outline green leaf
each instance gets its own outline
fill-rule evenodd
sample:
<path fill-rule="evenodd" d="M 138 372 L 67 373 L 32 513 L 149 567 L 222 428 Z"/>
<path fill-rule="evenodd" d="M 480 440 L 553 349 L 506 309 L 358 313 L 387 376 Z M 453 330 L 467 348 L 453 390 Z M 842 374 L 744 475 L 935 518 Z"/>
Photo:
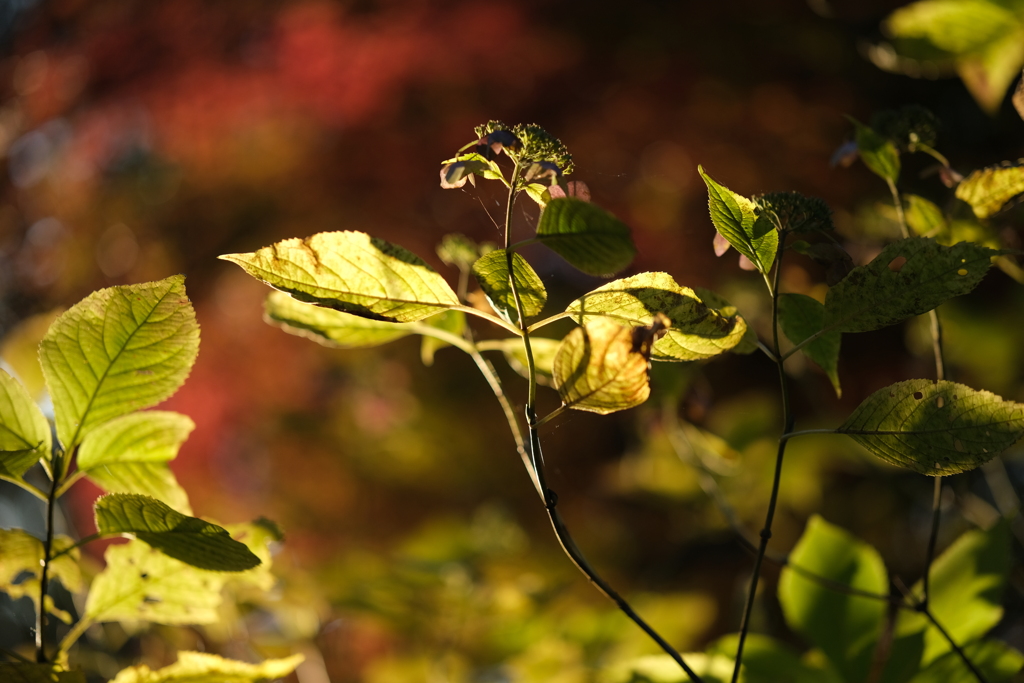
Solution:
<path fill-rule="evenodd" d="M 680 286 L 667 273 L 651 272 L 613 281 L 588 293 L 571 303 L 566 310 L 577 323 L 582 324 L 599 319 L 610 319 L 624 325 L 645 326 L 652 324 L 657 313 L 662 313 L 669 318 L 672 324 L 663 337 L 653 344 L 651 355 L 653 360 L 668 361 L 688 361 L 709 358 L 734 348 L 744 340 L 747 330 L 746 322 L 739 315 L 726 316 L 704 304 L 692 289 Z"/>
<path fill-rule="evenodd" d="M 900 173 L 900 163 L 899 152 L 893 142 L 875 132 L 874 130 L 850 117 L 846 117 L 855 125 L 855 141 L 862 160 L 869 169 L 884 180 L 896 183 Z"/>
<path fill-rule="evenodd" d="M 862 596 L 844 594 L 805 577 L 800 570 L 804 570 L 837 583 L 862 591 L 884 595 L 888 595 L 888 579 L 883 562 L 876 550 L 818 516 L 812 516 L 803 535 L 789 556 L 789 565 L 783 568 L 779 583 L 778 596 L 788 625 L 823 650 L 846 681 L 862 681 L 867 679 L 875 643 L 880 635 L 887 608 L 886 601 Z"/>
<path fill-rule="evenodd" d="M 450 333 L 457 337 L 461 336 L 466 327 L 466 321 L 465 314 L 461 311 L 450 310 L 423 321 L 422 326 L 434 328 Z M 449 345 L 449 343 L 436 337 L 424 334 L 421 343 L 421 359 L 425 366 L 432 366 L 436 351 Z"/>
<path fill-rule="evenodd" d="M 636 250 L 628 227 L 608 212 L 589 202 L 571 197 L 563 197 L 550 200 L 541 215 L 536 232 L 538 240 L 560 255 L 573 266 L 585 273 L 597 276 L 610 276 L 628 266 L 634 258 Z"/>
<path fill-rule="evenodd" d="M 980 219 L 988 218 L 998 212 L 1011 200 L 1024 192 L 1024 158 L 1015 162 L 1005 162 L 1001 165 L 988 167 L 974 171 L 958 185 L 955 192 L 957 197 L 971 206 L 976 216 Z"/>
<path fill-rule="evenodd" d="M 825 311 L 824 305 L 811 297 L 802 294 L 784 293 L 779 295 L 778 302 L 779 323 L 787 337 L 795 344 L 799 344 L 808 338 L 822 331 Z M 831 331 L 820 336 L 816 339 L 802 347 L 801 351 L 823 369 L 831 382 L 838 398 L 841 392 L 837 366 L 841 342 L 841 332 Z"/>
<path fill-rule="evenodd" d="M 6 683 L 86 683 L 86 678 L 84 672 L 78 671 L 58 671 L 55 664 L 42 664 L 23 662 L 0 662 L 0 679 Z"/>
<path fill-rule="evenodd" d="M 14 600 L 28 596 L 38 605 L 40 590 L 40 580 L 41 566 L 44 555 L 44 547 L 42 541 L 20 529 L 0 530 L 0 590 L 5 592 Z M 55 555 L 64 551 L 68 551 L 52 560 L 48 571 L 49 577 L 59 579 L 66 589 L 73 593 L 81 591 L 83 586 L 78 560 L 79 554 L 77 549 L 69 550 L 74 545 L 74 541 L 66 536 L 59 535 L 54 537 L 52 549 Z"/>
<path fill-rule="evenodd" d="M 903 194 L 902 199 L 905 218 L 908 227 L 915 235 L 938 238 L 946 235 L 949 231 L 949 225 L 939 207 L 929 200 L 914 194 Z"/>
<path fill-rule="evenodd" d="M 538 382 L 545 385 L 552 385 L 554 360 L 562 340 L 539 337 L 531 335 L 530 339 L 534 360 L 534 367 Z M 498 341 L 500 347 L 510 367 L 524 377 L 529 378 L 528 366 L 524 343 L 521 338 L 511 338 Z"/>
<path fill-rule="evenodd" d="M 19 478 L 34 464 L 42 458 L 49 456 L 51 447 L 51 435 L 49 423 L 23 386 L 6 372 L 0 368 L 0 477 Z"/>
<path fill-rule="evenodd" d="M 951 247 L 943 246 L 928 238 L 914 237 L 890 244 L 869 264 L 855 268 L 841 281 L 830 289 L 825 300 L 825 329 L 841 332 L 866 332 L 898 323 L 910 317 L 928 312 L 948 299 L 968 293 L 976 287 L 991 266 L 991 258 L 997 252 L 973 243 L 960 243 Z"/>
<path fill-rule="evenodd" d="M 690 678 L 670 655 L 647 655 L 615 663 L 604 669 L 598 679 L 599 683 L 689 683 Z M 711 655 L 703 653 L 684 653 L 683 658 L 704 683 L 728 683 L 731 679 L 734 662 L 734 658 L 721 655 Z"/>
<path fill-rule="evenodd" d="M 815 667 L 802 660 L 799 654 L 788 644 L 757 633 L 748 633 L 745 642 L 741 680 L 745 683 L 778 683 L 783 680 L 789 683 L 843 683 L 823 668 Z M 706 650 L 707 655 L 719 655 L 734 660 L 738 642 L 738 634 L 729 634 L 713 642 Z"/>
<path fill-rule="evenodd" d="M 885 22 L 886 29 L 895 37 L 924 38 L 940 49 L 957 54 L 976 52 L 1003 35 L 1017 23 L 1014 13 L 1007 8 L 989 0 L 922 0 L 901 8 L 892 13 Z"/>
<path fill-rule="evenodd" d="M 932 565 L 930 580 L 929 609 L 935 618 L 958 644 L 964 644 L 984 636 L 999 622 L 1003 614 L 1002 599 L 1012 563 L 1011 538 L 1007 522 L 1001 521 L 987 531 L 973 530 L 962 535 L 940 555 Z M 925 649 L 921 666 L 930 664 L 951 650 L 948 641 L 921 614 L 906 612 L 901 614 L 897 632 L 904 633 L 925 630 Z M 913 588 L 914 595 L 923 596 L 923 586 L 920 580 Z"/>
<path fill-rule="evenodd" d="M 234 540 L 225 529 L 197 518 L 180 514 L 162 502 L 147 496 L 131 494 L 109 494 L 98 499 L 95 505 L 97 531 L 102 534 L 130 534 L 172 557 L 202 569 L 218 571 L 240 571 L 257 566 L 260 561 L 245 545 Z"/>
<path fill-rule="evenodd" d="M 181 445 L 196 426 L 190 417 L 169 411 L 146 411 L 131 414 L 109 421 L 92 431 L 83 441 L 79 450 L 77 462 L 79 469 L 86 470 L 105 465 L 133 462 L 166 462 L 175 458 Z"/>
<path fill-rule="evenodd" d="M 78 445 L 90 430 L 110 419 L 157 404 L 175 393 L 187 377 L 198 352 L 199 330 L 193 309 L 185 293 L 184 276 L 177 275 L 157 282 L 108 288 L 95 292 L 60 316 L 47 332 L 40 345 L 40 360 L 54 404 L 58 437 L 67 451 Z"/>
<path fill-rule="evenodd" d="M 126 544 L 109 546 L 105 553 L 106 568 L 94 579 L 85 606 L 85 616 L 97 622 L 142 620 L 166 624 L 207 624 L 219 621 L 218 608 L 221 603 L 221 590 L 232 574 L 201 570 L 170 557 L 139 541 L 133 541 Z"/>
<path fill-rule="evenodd" d="M 736 319 L 743 323 L 744 331 L 741 340 L 728 351 L 738 354 L 749 354 L 758 350 L 758 344 L 759 340 L 757 334 L 738 313 L 738 308 L 731 304 L 727 300 L 711 290 L 701 287 L 694 287 L 693 290 L 696 294 L 706 305 L 715 310 L 723 317 L 727 319 Z"/>
<path fill-rule="evenodd" d="M 554 383 L 566 407 L 603 414 L 634 407 L 644 402 L 649 397 L 648 358 L 634 347 L 634 328 L 620 326 L 606 318 L 598 317 L 571 331 L 564 339 L 556 355 L 553 366 Z"/>
<path fill-rule="evenodd" d="M 418 257 L 405 249 L 361 232 L 347 231 L 320 233 L 305 239 L 294 238 L 282 241 L 253 253 L 224 255 L 219 258 L 236 263 L 257 279 L 302 301 L 384 322 L 414 322 L 459 305 L 456 295 L 441 276 Z"/>
<path fill-rule="evenodd" d="M 120 671 L 111 683 L 257 683 L 287 677 L 305 659 L 301 653 L 287 658 L 266 660 L 258 665 L 224 658 L 213 654 L 185 651 L 179 651 L 177 663 L 153 671 L 146 665 L 136 666 Z"/>
<path fill-rule="evenodd" d="M 848 435 L 877 456 L 887 462 L 928 475 L 947 475 L 970 470 L 983 464 L 1019 440 L 1024 433 L 1024 404 L 1003 400 L 994 394 L 951 382 L 918 379 L 900 382 L 875 392 L 860 405 L 837 431 Z"/>
<path fill-rule="evenodd" d="M 472 240 L 462 234 L 453 233 L 444 236 L 436 249 L 437 256 L 447 265 L 457 267 L 460 271 L 469 272 L 472 265 L 480 256 L 482 251 L 491 249 L 493 245 L 486 244 L 478 245 Z"/>
<path fill-rule="evenodd" d="M 269 294 L 264 303 L 264 317 L 266 321 L 290 334 L 311 339 L 325 346 L 336 348 L 366 348 L 380 345 L 396 340 L 414 333 L 410 324 L 383 322 L 299 301 L 284 293 L 275 291 Z"/>
<path fill-rule="evenodd" d="M 778 245 L 779 235 L 774 226 L 766 218 L 758 216 L 755 204 L 750 200 L 730 190 L 713 179 L 698 165 L 698 170 L 708 188 L 709 208 L 712 221 L 717 231 L 738 251 L 749 259 L 762 274 L 767 274 L 775 261 Z"/>
<path fill-rule="evenodd" d="M 1024 667 L 1024 655 L 1015 649 L 995 639 L 971 643 L 961 646 L 966 656 L 985 678 L 987 683 L 1003 683 L 1012 679 Z M 949 652 L 934 661 L 911 679 L 910 683 L 974 683 L 977 679 L 956 652 Z"/>
<path fill-rule="evenodd" d="M 518 320 L 516 304 L 511 287 L 508 269 L 507 253 L 503 248 L 486 254 L 474 263 L 472 270 L 493 309 L 505 319 L 513 323 Z M 513 270 L 525 317 L 528 319 L 538 315 L 542 311 L 547 299 L 547 293 L 543 282 L 524 257 L 513 251 Z"/>
<path fill-rule="evenodd" d="M 175 458 L 182 444 L 194 428 L 193 420 L 178 413 L 159 411 L 144 411 L 116 418 L 101 425 L 87 435 L 80 447 L 77 463 L 79 469 L 104 490 L 113 493 L 131 493 L 151 496 L 166 503 L 178 512 L 191 515 L 191 510 L 187 494 L 179 484 L 166 463 Z"/>

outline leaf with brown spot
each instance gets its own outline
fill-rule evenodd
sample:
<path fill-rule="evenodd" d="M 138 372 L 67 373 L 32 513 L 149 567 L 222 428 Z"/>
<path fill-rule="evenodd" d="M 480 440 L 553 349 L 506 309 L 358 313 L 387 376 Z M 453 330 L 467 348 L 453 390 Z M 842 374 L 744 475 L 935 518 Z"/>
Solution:
<path fill-rule="evenodd" d="M 837 431 L 848 435 L 886 462 L 928 475 L 946 475 L 971 470 L 983 464 L 1024 437 L 1024 404 L 1004 400 L 990 392 L 974 390 L 964 385 L 946 381 L 918 380 L 900 382 L 875 392 L 863 402 Z"/>
<path fill-rule="evenodd" d="M 573 409 L 605 414 L 633 407 L 646 401 L 649 395 L 648 358 L 635 349 L 633 328 L 620 325 L 606 318 L 597 317 L 569 333 L 563 341 L 555 357 L 553 367 L 554 382 L 565 406 Z"/>
<path fill-rule="evenodd" d="M 221 259 L 234 262 L 255 278 L 301 301 L 384 322 L 415 322 L 460 305 L 457 296 L 444 279 L 421 259 L 405 249 L 361 232 L 346 231 L 321 233 L 305 239 L 288 239 L 252 253 L 222 255 Z"/>

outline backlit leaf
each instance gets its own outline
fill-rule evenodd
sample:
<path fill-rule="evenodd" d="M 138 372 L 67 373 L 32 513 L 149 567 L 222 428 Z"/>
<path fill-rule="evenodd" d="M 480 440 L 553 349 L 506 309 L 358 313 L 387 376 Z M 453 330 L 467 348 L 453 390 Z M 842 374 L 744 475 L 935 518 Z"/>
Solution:
<path fill-rule="evenodd" d="M 337 348 L 365 348 L 381 345 L 413 334 L 410 324 L 383 322 L 299 301 L 282 292 L 275 291 L 269 294 L 264 303 L 264 318 L 270 324 L 278 327 L 290 334 L 311 339 L 325 346 Z"/>
<path fill-rule="evenodd" d="M 972 530 L 962 535 L 937 558 L 931 567 L 929 609 L 956 642 L 964 644 L 984 636 L 1000 621 L 1003 613 L 1002 599 L 1013 559 L 1010 533 L 1006 521 L 1001 521 L 988 530 Z M 948 642 L 923 615 L 911 612 L 902 612 L 897 627 L 898 632 L 905 633 L 924 630 L 925 648 L 921 663 L 927 665 L 937 660 L 951 650 Z M 919 599 L 923 596 L 923 584 L 919 580 L 912 590 Z"/>
<path fill-rule="evenodd" d="M 862 681 L 867 679 L 875 643 L 881 632 L 887 606 L 884 600 L 848 594 L 827 587 L 802 575 L 802 570 L 858 590 L 883 595 L 888 595 L 888 578 L 883 561 L 876 550 L 818 516 L 812 516 L 803 535 L 789 556 L 789 566 L 783 568 L 778 591 L 779 599 L 788 625 L 822 649 L 847 681 Z"/>
<path fill-rule="evenodd" d="M 101 425 L 87 435 L 80 447 L 77 463 L 80 470 L 107 492 L 143 494 L 157 498 L 183 514 L 192 514 L 186 492 L 177 482 L 167 463 L 176 457 L 180 447 L 194 428 L 194 423 L 185 415 L 162 411 L 144 411 L 116 418 Z"/>
<path fill-rule="evenodd" d="M 40 575 L 44 549 L 42 541 L 20 529 L 0 530 L 0 589 L 8 594 L 14 600 L 27 596 L 37 603 L 40 593 Z M 68 551 L 51 561 L 48 572 L 51 579 L 58 578 L 67 590 L 74 593 L 83 589 L 81 574 L 78 563 L 79 554 L 77 549 L 69 550 L 74 544 L 73 540 L 65 536 L 59 535 L 53 538 L 52 554 Z"/>
<path fill-rule="evenodd" d="M 894 37 L 925 38 L 940 49 L 957 54 L 977 51 L 1003 35 L 1016 22 L 1013 12 L 997 3 L 986 0 L 922 0 L 896 10 L 884 23 L 887 29 Z"/>
<path fill-rule="evenodd" d="M 503 248 L 486 254 L 473 264 L 472 271 L 494 310 L 507 320 L 514 322 L 518 320 L 516 304 L 511 287 L 508 269 L 507 253 Z M 513 270 L 525 317 L 528 319 L 537 315 L 542 311 L 547 299 L 547 293 L 543 282 L 524 257 L 517 253 L 513 253 Z"/>
<path fill-rule="evenodd" d="M 598 679 L 599 683 L 688 683 L 691 679 L 671 656 L 658 654 L 635 657 L 624 661 L 613 663 L 602 671 Z M 711 655 L 703 653 L 686 653 L 682 655 L 688 666 L 706 683 L 728 683 L 731 679 L 734 662 L 734 658 L 718 654 Z"/>
<path fill-rule="evenodd" d="M 1024 654 L 1004 643 L 991 639 L 966 644 L 962 646 L 964 653 L 974 666 L 985 678 L 986 683 L 1004 683 L 1011 680 L 1024 667 Z M 951 651 L 935 660 L 911 679 L 909 683 L 956 683 L 960 681 L 971 683 L 977 680 L 973 672 L 969 670 L 958 653 Z"/>
<path fill-rule="evenodd" d="M 849 119 L 855 125 L 855 140 L 861 159 L 870 170 L 883 179 L 894 183 L 898 180 L 900 172 L 900 163 L 899 152 L 893 142 L 880 135 L 870 128 L 851 118 Z"/>
<path fill-rule="evenodd" d="M 219 618 L 217 610 L 221 602 L 221 591 L 225 583 L 232 575 L 227 573 L 201 570 L 170 557 L 138 540 L 108 547 L 104 557 L 107 566 L 93 581 L 85 607 L 85 616 L 97 622 L 129 620 L 142 620 L 166 624 L 206 624 L 216 622 Z"/>
<path fill-rule="evenodd" d="M 744 330 L 741 340 L 729 350 L 733 353 L 742 354 L 749 354 L 758 350 L 758 344 L 759 340 L 757 334 L 738 313 L 738 308 L 730 303 L 724 298 L 711 290 L 701 287 L 694 287 L 693 290 L 706 305 L 715 310 L 723 317 L 727 319 L 735 318 L 743 324 Z"/>
<path fill-rule="evenodd" d="M 717 231 L 738 251 L 752 262 L 759 272 L 767 274 L 775 260 L 779 236 L 775 228 L 767 218 L 757 216 L 754 202 L 718 183 L 698 165 L 698 170 L 708 188 L 709 208 L 712 221 Z"/>
<path fill-rule="evenodd" d="M 671 361 L 688 361 L 708 358 L 734 348 L 743 340 L 747 332 L 746 322 L 737 315 L 726 316 L 706 305 L 692 289 L 680 286 L 667 273 L 645 273 L 611 282 L 588 293 L 571 303 L 566 310 L 577 323 L 588 323 L 597 319 L 609 319 L 623 325 L 644 326 L 652 324 L 657 313 L 661 313 L 668 317 L 673 326 L 654 344 L 651 354 L 652 360 Z"/>
<path fill-rule="evenodd" d="M 305 239 L 294 238 L 282 241 L 253 253 L 222 255 L 221 259 L 236 263 L 257 279 L 302 301 L 384 322 L 416 322 L 459 304 L 457 297 L 442 277 L 418 257 L 405 249 L 361 232 L 347 231 L 320 233 Z"/>
<path fill-rule="evenodd" d="M 980 219 L 988 218 L 999 211 L 1011 200 L 1024 192 L 1024 159 L 1016 162 L 1010 162 L 977 170 L 968 175 L 956 188 L 956 196 L 971 205 L 976 216 Z"/>
<path fill-rule="evenodd" d="M 553 370 L 554 360 L 562 340 L 539 337 L 531 335 L 530 339 L 534 362 L 534 367 L 539 383 L 549 385 L 553 382 Z M 525 377 L 529 378 L 527 360 L 524 343 L 521 338 L 508 338 L 500 341 L 501 349 L 508 363 L 516 372 Z"/>
<path fill-rule="evenodd" d="M 464 235 L 453 233 L 444 236 L 435 251 L 440 259 L 447 265 L 454 266 L 463 271 L 469 271 L 473 263 L 480 257 L 483 245 L 479 245 Z"/>
<path fill-rule="evenodd" d="M 622 326 L 606 318 L 597 317 L 570 332 L 563 341 L 555 357 L 553 368 L 554 383 L 565 405 L 570 408 L 604 414 L 633 407 L 644 402 L 649 397 L 648 359 L 634 347 L 634 328 Z"/>
<path fill-rule="evenodd" d="M 199 331 L 193 309 L 185 293 L 184 276 L 177 275 L 157 282 L 108 288 L 95 292 L 60 316 L 50 328 L 40 345 L 40 360 L 54 404 L 58 437 L 66 450 L 80 443 L 89 431 L 105 421 L 161 402 L 176 392 L 188 375 L 198 353 Z"/>
<path fill-rule="evenodd" d="M 824 306 L 816 300 L 806 295 L 791 293 L 779 294 L 778 304 L 779 323 L 786 335 L 794 344 L 798 344 L 822 330 L 824 318 Z M 841 342 L 841 332 L 831 331 L 820 336 L 802 347 L 801 351 L 823 369 L 831 382 L 837 395 L 841 397 L 841 391 L 837 367 Z"/>
<path fill-rule="evenodd" d="M 928 238 L 914 237 L 890 244 L 869 264 L 855 268 L 845 278 L 830 289 L 826 297 L 824 327 L 839 332 L 866 332 L 895 324 L 913 316 L 928 312 L 948 299 L 965 294 L 974 289 L 988 271 L 994 251 L 973 243 L 960 243 L 948 248 Z"/>
<path fill-rule="evenodd" d="M 830 671 L 810 665 L 788 644 L 757 633 L 749 633 L 745 641 L 741 679 L 745 683 L 778 683 L 783 680 L 789 683 L 842 683 Z M 718 639 L 709 645 L 705 652 L 710 655 L 718 655 L 735 660 L 739 635 L 731 634 Z"/>
<path fill-rule="evenodd" d="M 940 208 L 932 202 L 922 197 L 912 194 L 904 194 L 902 198 L 906 224 L 913 234 L 921 236 L 933 237 L 939 239 L 949 230 L 949 226 Z"/>
<path fill-rule="evenodd" d="M 95 507 L 97 531 L 102 534 L 130 534 L 174 558 L 203 569 L 219 571 L 240 571 L 257 566 L 260 561 L 245 545 L 234 540 L 225 529 L 197 518 L 180 514 L 164 503 L 148 496 L 129 494 L 110 494 L 97 500 Z"/>
<path fill-rule="evenodd" d="M 848 435 L 886 462 L 929 475 L 946 475 L 973 469 L 983 464 L 1019 440 L 1024 433 L 1024 404 L 1003 400 L 994 394 L 947 381 L 919 380 L 900 382 L 875 392 L 863 402 L 837 431 Z"/>
<path fill-rule="evenodd" d="M 49 457 L 51 445 L 51 435 L 49 423 L 23 386 L 6 372 L 0 368 L 0 476 L 18 478 L 35 463 L 44 457 Z"/>
<path fill-rule="evenodd" d="M 185 651 L 179 651 L 177 663 L 153 671 L 147 665 L 140 665 L 120 671 L 111 683 L 258 683 L 282 678 L 289 675 L 304 659 L 303 655 L 297 654 L 287 658 L 266 660 L 259 664 L 253 664 L 224 658 L 213 654 Z"/>
<path fill-rule="evenodd" d="M 636 250 L 628 227 L 608 212 L 587 201 L 571 197 L 551 199 L 541 214 L 536 233 L 538 240 L 560 255 L 573 266 L 585 273 L 597 276 L 610 276 L 628 266 L 634 258 Z"/>
<path fill-rule="evenodd" d="M 87 475 L 90 480 L 106 492 L 113 493 L 130 493 L 148 496 L 158 499 L 182 514 L 191 515 L 192 511 L 187 493 L 180 485 L 167 463 L 153 462 L 126 462 L 118 464 L 101 465 L 88 471 Z"/>

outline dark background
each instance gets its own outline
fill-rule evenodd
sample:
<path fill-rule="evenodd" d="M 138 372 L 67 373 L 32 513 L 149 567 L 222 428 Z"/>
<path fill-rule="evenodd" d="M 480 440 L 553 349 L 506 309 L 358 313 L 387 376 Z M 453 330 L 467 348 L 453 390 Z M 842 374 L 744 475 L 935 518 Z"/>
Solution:
<path fill-rule="evenodd" d="M 186 386 L 168 404 L 198 424 L 173 467 L 199 515 L 229 523 L 265 515 L 283 525 L 288 538 L 277 558 L 283 588 L 262 602 L 244 604 L 216 629 L 158 629 L 138 639 L 116 626 L 90 633 L 78 657 L 93 674 L 110 677 L 126 663 L 166 664 L 176 648 L 204 648 L 247 659 L 304 651 L 301 681 L 494 680 L 583 681 L 608 660 L 655 651 L 561 556 L 497 407 L 469 359 L 448 348 L 427 369 L 413 339 L 370 350 L 334 351 L 286 335 L 260 321 L 265 288 L 215 256 L 327 230 L 358 229 L 405 246 L 456 280 L 433 253 L 446 232 L 497 241 L 498 192 L 488 187 L 441 190 L 437 170 L 487 119 L 537 123 L 564 140 L 595 200 L 631 226 L 640 254 L 626 274 L 664 269 L 686 286 L 708 286 L 731 298 L 756 327 L 767 329 L 758 278 L 739 270 L 733 254 L 716 259 L 699 165 L 741 195 L 791 189 L 827 200 L 843 237 L 896 235 L 885 185 L 861 165 L 833 169 L 831 153 L 852 135 L 846 113 L 866 122 L 876 110 L 921 102 L 943 121 L 937 146 L 961 172 L 1023 155 L 1024 124 L 1007 101 L 994 117 L 983 113 L 958 79 L 919 80 L 880 71 L 862 55 L 897 2 L 765 0 L 727 2 L 340 2 L 245 0 L 20 0 L 0 8 L 0 153 L 6 168 L 0 186 L 0 336 L 33 315 L 72 304 L 96 288 L 184 274 L 203 330 L 199 359 Z M 651 403 L 615 417 L 569 414 L 543 435 L 560 507 L 589 557 L 681 649 L 696 649 L 736 627 L 751 561 L 688 467 L 668 448 L 661 414 L 666 386 L 691 378 L 679 416 L 723 438 L 720 484 L 748 530 L 757 531 L 763 517 L 780 420 L 774 367 L 758 355 L 720 359 L 699 368 L 659 368 Z M 908 585 L 921 575 L 930 512 L 931 480 L 887 467 L 839 436 L 792 441 L 772 549 L 784 555 L 814 512 L 871 542 Z M 952 378 L 1024 401 L 1022 288 L 996 269 L 974 295 L 943 308 Z M 797 362 L 795 399 L 801 428 L 836 426 L 867 394 L 889 383 L 934 372 L 924 326 L 912 324 L 844 339 L 841 401 L 817 368 Z M 941 547 L 975 524 L 991 523 L 995 502 L 984 472 L 951 478 Z M 548 251 L 527 252 L 553 295 L 549 313 L 600 282 L 575 273 Z M 1023 575 L 1016 564 L 999 635 L 1024 648 Z M 944 203 L 950 196 L 918 157 L 906 158 L 901 187 Z M 64 509 L 72 533 L 89 534 L 95 490 L 81 483 Z M 823 273 L 809 262 L 794 261 L 782 274 L 787 290 L 821 294 Z M 29 640 L 24 604 L 0 604 L 5 648 Z M 770 589 L 756 611 L 755 628 L 793 642 Z M 7 502 L 2 525 L 32 527 L 42 521 L 31 505 Z M 1020 241 L 1021 212 L 1001 216 L 1005 239 Z M 1022 473 L 1019 446 L 1004 458 L 1014 486 Z M 514 402 L 522 403 L 526 383 L 502 369 Z M 526 235 L 536 212 L 519 210 L 516 229 Z"/>

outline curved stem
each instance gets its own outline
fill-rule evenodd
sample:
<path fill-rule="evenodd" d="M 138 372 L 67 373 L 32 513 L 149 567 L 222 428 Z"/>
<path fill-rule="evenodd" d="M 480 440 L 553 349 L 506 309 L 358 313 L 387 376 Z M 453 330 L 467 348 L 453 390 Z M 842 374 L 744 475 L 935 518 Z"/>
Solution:
<path fill-rule="evenodd" d="M 52 555 L 50 560 L 53 561 L 63 556 L 96 540 L 121 535 L 120 533 L 96 533 L 83 538 L 74 544 Z"/>
<path fill-rule="evenodd" d="M 788 432 L 782 436 L 788 439 L 800 436 L 819 434 L 838 434 L 839 432 L 834 429 L 811 429 L 807 430 L 803 430 Z"/>
<path fill-rule="evenodd" d="M 56 657 L 58 661 L 66 657 L 71 647 L 85 632 L 93 623 L 93 620 L 87 616 L 83 616 L 69 631 L 60 642 Z"/>
<path fill-rule="evenodd" d="M 910 235 L 903 208 L 900 194 L 895 184 L 892 180 L 887 178 L 886 181 L 892 197 L 902 235 L 904 239 L 909 238 Z"/>
<path fill-rule="evenodd" d="M 48 500 L 48 496 L 47 493 L 20 478 L 4 475 L 0 475 L 0 480 L 6 481 L 19 487 L 30 493 L 44 502 Z"/>
<path fill-rule="evenodd" d="M 778 500 L 784 456 L 789 434 L 793 431 L 794 420 L 789 399 L 788 384 L 783 361 L 777 362 L 783 413 L 783 433 L 779 440 L 773 482 L 764 526 L 760 533 L 760 541 L 751 579 L 747 600 L 742 619 L 732 679 L 732 683 L 738 683 L 745 641 L 749 628 L 761 569 L 771 535 L 771 529 Z M 781 359 L 779 339 L 778 304 L 782 259 L 786 234 L 781 231 L 775 265 L 775 278 L 774 287 L 769 287 L 772 298 L 772 328 L 774 352 L 776 357 Z"/>
<path fill-rule="evenodd" d="M 449 310 L 458 310 L 471 315 L 482 318 L 504 329 L 517 336 L 522 336 L 521 330 L 517 327 L 494 315 L 470 306 L 462 305 L 451 306 Z"/>
<path fill-rule="evenodd" d="M 505 245 L 510 287 L 516 305 L 517 317 L 523 339 L 527 362 L 529 386 L 526 413 L 529 436 L 529 452 L 533 475 L 556 537 L 565 553 L 577 567 L 598 590 L 615 603 L 618 608 L 675 660 L 694 683 L 701 683 L 701 679 L 686 663 L 680 654 L 633 610 L 631 606 L 592 568 L 576 545 L 557 509 L 557 494 L 547 487 L 535 408 L 537 386 L 535 365 L 529 331 L 525 321 L 524 310 L 513 268 L 513 252 L 510 247 L 512 213 L 517 193 L 514 188 L 518 185 L 519 164 L 517 160 L 513 170 L 506 210 Z"/>
<path fill-rule="evenodd" d="M 562 312 L 532 324 L 527 327 L 526 332 L 531 333 L 540 328 L 557 321 L 566 318 L 571 318 L 572 313 L 565 311 Z"/>

